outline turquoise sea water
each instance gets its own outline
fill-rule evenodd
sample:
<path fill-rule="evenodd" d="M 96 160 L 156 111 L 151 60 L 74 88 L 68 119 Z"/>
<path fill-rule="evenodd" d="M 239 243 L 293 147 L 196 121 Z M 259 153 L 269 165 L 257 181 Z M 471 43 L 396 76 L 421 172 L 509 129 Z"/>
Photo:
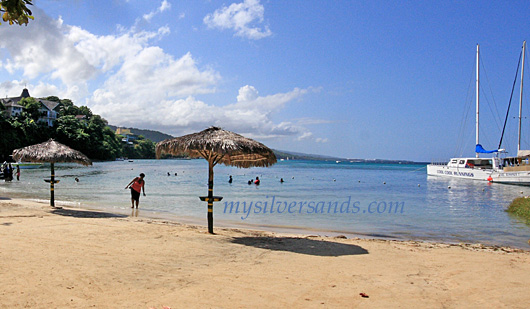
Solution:
<path fill-rule="evenodd" d="M 530 195 L 530 188 L 465 180 L 451 179 L 426 176 L 425 166 L 420 165 L 303 161 L 280 161 L 270 168 L 241 169 L 219 165 L 215 167 L 214 195 L 223 196 L 223 201 L 214 204 L 214 226 L 242 227 L 310 234 L 380 237 L 394 239 L 415 239 L 433 241 L 481 243 L 495 245 L 506 245 L 529 249 L 530 229 L 524 222 L 503 211 L 515 197 Z M 188 223 L 206 224 L 206 203 L 199 200 L 198 196 L 207 195 L 207 162 L 203 160 L 135 160 L 133 161 L 99 162 L 89 167 L 72 164 L 60 164 L 55 168 L 59 180 L 55 192 L 56 204 L 109 211 L 139 216 L 155 216 Z M 33 170 L 22 170 L 21 181 L 0 182 L 0 196 L 45 201 L 49 201 L 49 185 L 42 180 L 50 175 L 49 166 Z M 146 174 L 146 197 L 141 197 L 139 211 L 130 210 L 130 192 L 123 188 L 141 172 Z M 248 180 L 260 176 L 261 186 L 247 185 Z M 228 183 L 229 174 L 233 176 L 233 184 Z M 77 176 L 81 182 L 74 182 Z"/>

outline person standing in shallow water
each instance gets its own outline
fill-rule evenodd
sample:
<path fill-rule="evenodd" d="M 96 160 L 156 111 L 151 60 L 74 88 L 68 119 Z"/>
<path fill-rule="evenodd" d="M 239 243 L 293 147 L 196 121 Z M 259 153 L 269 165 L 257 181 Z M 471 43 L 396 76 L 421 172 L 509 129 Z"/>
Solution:
<path fill-rule="evenodd" d="M 125 189 L 130 188 L 131 192 L 131 201 L 132 205 L 131 208 L 134 208 L 135 201 L 136 203 L 136 208 L 138 208 L 139 202 L 140 194 L 143 190 L 143 195 L 146 196 L 145 191 L 145 183 L 144 179 L 145 175 L 146 174 L 142 173 L 138 177 L 134 178 L 125 188 Z"/>

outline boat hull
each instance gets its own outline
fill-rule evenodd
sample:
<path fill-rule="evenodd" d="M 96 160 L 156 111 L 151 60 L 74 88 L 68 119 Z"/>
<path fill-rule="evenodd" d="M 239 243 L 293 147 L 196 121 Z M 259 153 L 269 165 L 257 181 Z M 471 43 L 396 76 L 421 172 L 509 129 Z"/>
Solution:
<path fill-rule="evenodd" d="M 518 185 L 530 186 L 530 171 L 514 171 L 506 172 L 498 170 L 490 169 L 461 168 L 459 167 L 450 167 L 446 165 L 437 165 L 429 164 L 427 167 L 427 174 L 430 176 L 436 176 L 454 178 L 483 181 L 490 181 L 488 182 Z"/>
<path fill-rule="evenodd" d="M 495 172 L 491 169 L 475 169 L 455 167 L 449 167 L 446 165 L 438 165 L 429 164 L 427 167 L 427 174 L 431 176 L 436 176 L 456 178 L 475 180 L 488 181 L 488 177 L 489 177 Z"/>
<path fill-rule="evenodd" d="M 40 167 L 44 164 L 40 163 L 13 163 L 12 165 L 15 169 L 17 165 L 21 169 L 35 169 Z"/>

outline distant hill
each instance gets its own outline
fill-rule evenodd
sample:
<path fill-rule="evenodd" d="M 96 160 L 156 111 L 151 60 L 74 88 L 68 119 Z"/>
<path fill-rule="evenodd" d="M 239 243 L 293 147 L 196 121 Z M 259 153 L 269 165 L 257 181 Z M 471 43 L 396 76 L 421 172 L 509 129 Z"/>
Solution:
<path fill-rule="evenodd" d="M 424 164 L 426 163 L 403 160 L 398 160 L 376 159 L 356 159 L 327 156 L 321 155 L 300 153 L 273 149 L 274 152 L 278 160 L 284 159 L 295 160 L 302 160 L 325 161 L 337 161 L 357 163 L 367 163 L 390 164 Z"/>
<path fill-rule="evenodd" d="M 158 131 L 142 129 L 134 128 L 126 128 L 124 129 L 129 129 L 133 134 L 140 135 L 144 136 L 145 138 L 150 140 L 156 143 L 167 139 L 174 138 L 173 136 Z M 116 131 L 117 127 L 112 125 L 108 125 L 108 127 L 112 129 L 110 130 Z"/>
<path fill-rule="evenodd" d="M 405 164 L 415 164 L 419 162 L 417 162 L 402 160 L 369 159 L 352 159 L 337 157 L 303 153 L 272 149 L 278 160 L 284 159 L 293 160 L 302 160 L 325 161 L 344 161 L 364 163 L 386 163 L 390 164 L 394 163 Z M 173 136 L 157 131 L 153 130 L 149 130 L 134 128 L 124 128 L 130 130 L 134 134 L 141 135 L 150 140 L 156 143 L 167 139 L 174 138 Z M 114 131 L 116 131 L 117 127 L 112 125 L 107 125 Z"/>
<path fill-rule="evenodd" d="M 330 161 L 345 160 L 347 159 L 336 157 L 319 155 L 294 152 L 273 149 L 273 151 L 278 159 L 301 160 L 307 160 L 326 161 Z"/>

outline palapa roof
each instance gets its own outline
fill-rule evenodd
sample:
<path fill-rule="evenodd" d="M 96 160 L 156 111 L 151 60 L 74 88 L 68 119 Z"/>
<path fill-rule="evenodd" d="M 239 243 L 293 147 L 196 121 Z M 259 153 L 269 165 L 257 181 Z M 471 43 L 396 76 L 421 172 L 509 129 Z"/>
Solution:
<path fill-rule="evenodd" d="M 68 162 L 77 163 L 85 165 L 92 165 L 92 161 L 84 154 L 65 145 L 51 139 L 43 143 L 37 144 L 14 150 L 13 153 L 13 159 L 17 161 L 27 162 L 50 163 Z"/>
<path fill-rule="evenodd" d="M 244 168 L 253 167 L 265 167 L 274 164 L 277 160 L 272 150 L 263 144 L 233 132 L 222 129 L 218 127 L 211 127 L 200 132 L 162 141 L 156 144 L 156 154 L 158 159 L 163 154 L 181 155 L 186 154 L 192 158 L 197 158 L 202 157 L 210 161 L 217 163 Z"/>

